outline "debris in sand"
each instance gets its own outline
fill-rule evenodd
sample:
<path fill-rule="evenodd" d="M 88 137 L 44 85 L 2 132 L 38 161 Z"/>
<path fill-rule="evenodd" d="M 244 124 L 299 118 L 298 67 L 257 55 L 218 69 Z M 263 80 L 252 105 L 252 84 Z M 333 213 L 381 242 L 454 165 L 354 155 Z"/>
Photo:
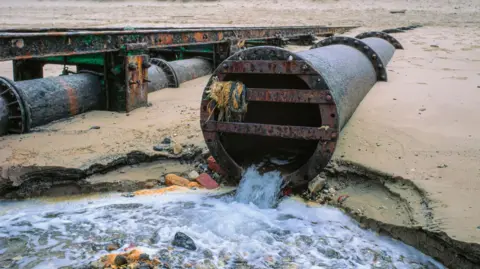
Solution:
<path fill-rule="evenodd" d="M 435 48 L 439 48 L 439 46 L 437 45 L 432 44 L 431 46 L 430 44 L 430 47 Z"/>
<path fill-rule="evenodd" d="M 188 178 L 191 180 L 195 180 L 199 177 L 199 173 L 196 171 L 192 171 L 188 174 Z"/>
<path fill-rule="evenodd" d="M 117 255 L 114 260 L 114 264 L 117 266 L 122 266 L 127 264 L 128 262 L 127 258 L 125 256 L 121 255 Z"/>
<path fill-rule="evenodd" d="M 148 182 L 146 183 L 145 183 L 144 187 L 148 189 L 150 189 L 154 187 L 155 185 L 155 183 L 153 182 Z"/>
<path fill-rule="evenodd" d="M 405 14 L 406 12 L 406 10 L 404 9 L 400 10 L 391 10 L 390 13 L 393 14 Z"/>
<path fill-rule="evenodd" d="M 438 165 L 437 168 L 446 168 L 449 166 L 445 164 L 440 164 L 442 165 Z"/>
<path fill-rule="evenodd" d="M 98 260 L 90 264 L 91 268 L 157 268 L 161 263 L 159 259 L 155 258 L 151 259 L 148 254 L 144 253 L 137 249 L 134 249 L 128 252 L 116 254 L 108 254 L 102 257 Z"/>
<path fill-rule="evenodd" d="M 202 188 L 202 187 L 199 183 L 195 182 L 190 182 L 188 185 L 189 188 L 192 189 L 197 190 L 195 189 Z"/>
<path fill-rule="evenodd" d="M 308 187 L 308 188 L 311 193 L 315 193 L 322 190 L 325 186 L 326 182 L 326 178 L 321 175 L 317 175 L 314 179 L 309 182 Z"/>
<path fill-rule="evenodd" d="M 163 194 L 168 192 L 180 190 L 183 187 L 177 186 L 171 186 L 167 187 L 158 189 L 149 189 L 139 190 L 135 192 L 134 191 L 134 195 L 154 195 Z"/>
<path fill-rule="evenodd" d="M 157 145 L 153 146 L 153 150 L 158 151 L 167 151 L 171 149 L 171 146 L 166 144 L 159 144 L 161 145 Z"/>
<path fill-rule="evenodd" d="M 218 183 L 214 180 L 206 173 L 202 173 L 196 180 L 204 187 L 207 189 L 215 189 L 219 187 Z"/>
<path fill-rule="evenodd" d="M 197 248 L 194 242 L 190 237 L 185 234 L 181 232 L 177 232 L 175 235 L 173 242 L 172 240 L 172 245 L 190 250 L 195 251 Z"/>
<path fill-rule="evenodd" d="M 100 126 L 93 126 L 91 127 L 89 128 L 91 129 L 100 129 Z"/>
<path fill-rule="evenodd" d="M 220 166 L 216 161 L 213 156 L 211 156 L 207 159 L 208 167 L 208 168 L 214 172 L 218 173 L 219 174 L 224 174 L 224 173 Z"/>
<path fill-rule="evenodd" d="M 165 137 L 162 141 L 161 143 L 164 144 L 170 144 L 172 141 L 170 137 Z"/>
<path fill-rule="evenodd" d="M 420 108 L 419 111 L 423 111 L 422 112 L 427 110 L 425 109 L 427 108 Z"/>
<path fill-rule="evenodd" d="M 190 182 L 188 179 L 178 176 L 174 174 L 167 174 L 165 177 L 165 182 L 167 186 L 171 186 L 173 185 L 187 187 Z"/>
<path fill-rule="evenodd" d="M 337 200 L 338 203 L 341 204 L 350 196 L 348 195 L 340 195 Z"/>
<path fill-rule="evenodd" d="M 181 144 L 177 143 L 173 146 L 173 152 L 176 156 L 177 155 L 181 154 L 183 150 L 183 146 Z"/>

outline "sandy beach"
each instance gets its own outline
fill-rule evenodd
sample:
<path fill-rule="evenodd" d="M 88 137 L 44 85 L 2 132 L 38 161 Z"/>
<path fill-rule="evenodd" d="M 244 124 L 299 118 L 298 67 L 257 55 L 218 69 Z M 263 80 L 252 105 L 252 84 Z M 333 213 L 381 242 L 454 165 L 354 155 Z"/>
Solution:
<path fill-rule="evenodd" d="M 389 82 L 379 82 L 371 90 L 343 130 L 334 157 L 334 161 L 359 165 L 391 175 L 394 179 L 409 181 L 421 190 L 429 205 L 432 220 L 427 229 L 444 233 L 454 240 L 477 244 L 472 247 L 480 252 L 480 202 L 480 72 L 480 2 L 475 0 L 445 1 L 368 0 L 310 1 L 246 1 L 169 2 L 165 1 L 47 1 L 19 0 L 14 2 L 4 1 L 0 2 L 0 28 L 140 26 L 195 26 L 216 25 L 229 26 L 252 25 L 258 26 L 281 25 L 359 25 L 360 27 L 345 35 L 352 36 L 360 32 L 419 24 L 424 27 L 394 35 L 404 46 L 405 50 L 397 50 L 388 67 Z M 94 111 L 42 127 L 30 134 L 0 137 L 0 162 L 3 179 L 18 176 L 9 167 L 58 166 L 85 170 L 95 164 L 106 164 L 133 151 L 140 151 L 148 155 L 154 155 L 153 146 L 166 136 L 171 136 L 181 143 L 192 143 L 204 146 L 199 124 L 199 110 L 201 94 L 208 76 L 184 83 L 179 89 L 165 89 L 147 96 L 153 106 L 138 109 L 128 114 L 100 111 Z M 11 62 L 1 62 L 0 75 L 12 77 Z M 365 213 L 379 221 L 389 223 L 389 218 L 372 209 Z M 47 75 L 58 75 L 58 68 L 47 69 Z M 393 14 L 389 11 L 403 9 L 405 13 Z M 91 126 L 101 126 L 92 131 Z"/>

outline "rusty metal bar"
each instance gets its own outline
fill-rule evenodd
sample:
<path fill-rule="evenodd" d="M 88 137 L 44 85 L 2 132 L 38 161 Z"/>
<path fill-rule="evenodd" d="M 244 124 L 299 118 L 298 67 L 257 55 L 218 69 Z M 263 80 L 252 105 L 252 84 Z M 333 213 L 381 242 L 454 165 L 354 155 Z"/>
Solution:
<path fill-rule="evenodd" d="M 293 126 L 266 124 L 249 123 L 229 122 L 223 122 L 209 121 L 204 123 L 202 127 L 205 132 L 214 132 L 233 133 L 251 135 L 275 137 L 305 140 L 317 140 L 326 141 L 337 136 L 336 129 L 325 127 L 315 127 Z"/>
<path fill-rule="evenodd" d="M 231 60 L 227 60 L 222 63 L 222 67 L 221 72 L 228 73 L 249 73 L 272 74 L 281 74 L 302 75 L 317 74 L 314 70 L 310 69 L 305 61 L 288 61 L 281 60 L 259 61 L 249 61 L 241 60 L 237 61 Z"/>
<path fill-rule="evenodd" d="M 317 104 L 332 103 L 332 96 L 330 95 L 328 90 L 309 90 L 287 89 L 270 89 L 252 88 L 248 88 L 247 93 L 247 101 L 275 102 L 284 103 L 304 103 Z"/>
<path fill-rule="evenodd" d="M 212 44 L 225 42 L 231 40 L 239 40 L 262 39 L 274 37 L 292 37 L 306 35 L 330 35 L 336 33 L 342 33 L 355 27 L 349 26 L 341 27 L 309 26 L 299 27 L 247 27 L 215 28 L 159 28 L 155 29 L 145 28 L 130 30 L 121 29 L 115 30 L 109 29 L 105 30 L 85 29 L 68 31 L 64 29 L 56 30 L 34 31 L 0 31 L 0 61 L 26 59 L 50 56 L 63 56 L 110 52 L 122 50 L 128 44 L 141 44 L 148 49 L 199 44 Z"/>

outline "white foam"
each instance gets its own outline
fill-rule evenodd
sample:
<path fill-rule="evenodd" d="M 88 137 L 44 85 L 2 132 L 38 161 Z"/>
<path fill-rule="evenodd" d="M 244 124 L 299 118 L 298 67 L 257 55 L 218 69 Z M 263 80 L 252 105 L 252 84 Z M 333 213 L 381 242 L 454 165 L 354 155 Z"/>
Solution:
<path fill-rule="evenodd" d="M 376 260 L 378 268 L 416 268 L 412 262 L 435 268 L 444 268 L 418 251 L 401 243 L 362 229 L 339 210 L 328 207 L 309 207 L 300 201 L 290 198 L 282 201 L 276 209 L 262 209 L 255 205 L 236 202 L 233 197 L 217 199 L 208 197 L 203 194 L 169 194 L 157 196 L 142 196 L 127 198 L 114 195 L 96 200 L 83 200 L 54 203 L 47 203 L 39 201 L 23 202 L 4 208 L 4 213 L 0 218 L 0 236 L 5 237 L 26 237 L 27 250 L 14 254 L 23 258 L 15 264 L 21 268 L 32 262 L 36 263 L 36 268 L 45 268 L 52 264 L 56 267 L 81 264 L 97 258 L 106 253 L 104 247 L 115 239 L 127 247 L 131 242 L 151 255 L 168 248 L 176 232 L 183 232 L 192 238 L 198 247 L 197 251 L 186 251 L 175 247 L 174 257 L 186 255 L 185 262 L 193 263 L 205 259 L 203 251 L 209 249 L 213 254 L 213 262 L 220 268 L 232 264 L 235 258 L 243 259 L 256 268 L 279 267 L 290 259 L 301 268 L 316 266 L 320 268 L 371 268 Z M 7 256 L 8 249 L 1 249 L 5 245 L 0 242 L 0 254 Z M 59 215 L 53 218 L 46 218 L 46 212 Z M 226 252 L 231 258 L 225 262 L 223 257 Z M 48 239 L 43 241 L 39 239 L 42 235 Z M 170 265 L 175 265 L 175 258 Z M 98 246 L 94 251 L 92 245 Z M 28 222 L 32 226 L 24 225 Z"/>

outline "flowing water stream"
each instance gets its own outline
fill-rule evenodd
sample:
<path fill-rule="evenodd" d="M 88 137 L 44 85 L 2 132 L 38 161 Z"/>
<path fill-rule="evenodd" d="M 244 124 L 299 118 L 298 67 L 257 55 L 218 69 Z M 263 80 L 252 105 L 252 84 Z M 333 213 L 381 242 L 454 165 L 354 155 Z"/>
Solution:
<path fill-rule="evenodd" d="M 357 224 L 339 210 L 329 207 L 309 207 L 297 198 L 287 198 L 277 202 L 277 194 L 280 187 L 279 173 L 270 172 L 261 176 L 250 168 L 240 185 L 236 196 L 230 195 L 219 197 L 208 195 L 202 191 L 193 191 L 186 193 L 171 193 L 155 196 L 138 196 L 129 198 L 114 194 L 54 202 L 40 199 L 17 202 L 0 202 L 0 268 L 83 268 L 92 261 L 108 253 L 105 248 L 108 244 L 116 243 L 124 247 L 135 246 L 169 264 L 171 268 L 185 268 L 188 263 L 197 268 L 391 268 L 443 268 L 442 266 L 413 248 L 391 239 L 360 228 Z M 171 243 L 175 233 L 181 231 L 193 239 L 197 247 L 196 251 L 173 247 Z"/>

